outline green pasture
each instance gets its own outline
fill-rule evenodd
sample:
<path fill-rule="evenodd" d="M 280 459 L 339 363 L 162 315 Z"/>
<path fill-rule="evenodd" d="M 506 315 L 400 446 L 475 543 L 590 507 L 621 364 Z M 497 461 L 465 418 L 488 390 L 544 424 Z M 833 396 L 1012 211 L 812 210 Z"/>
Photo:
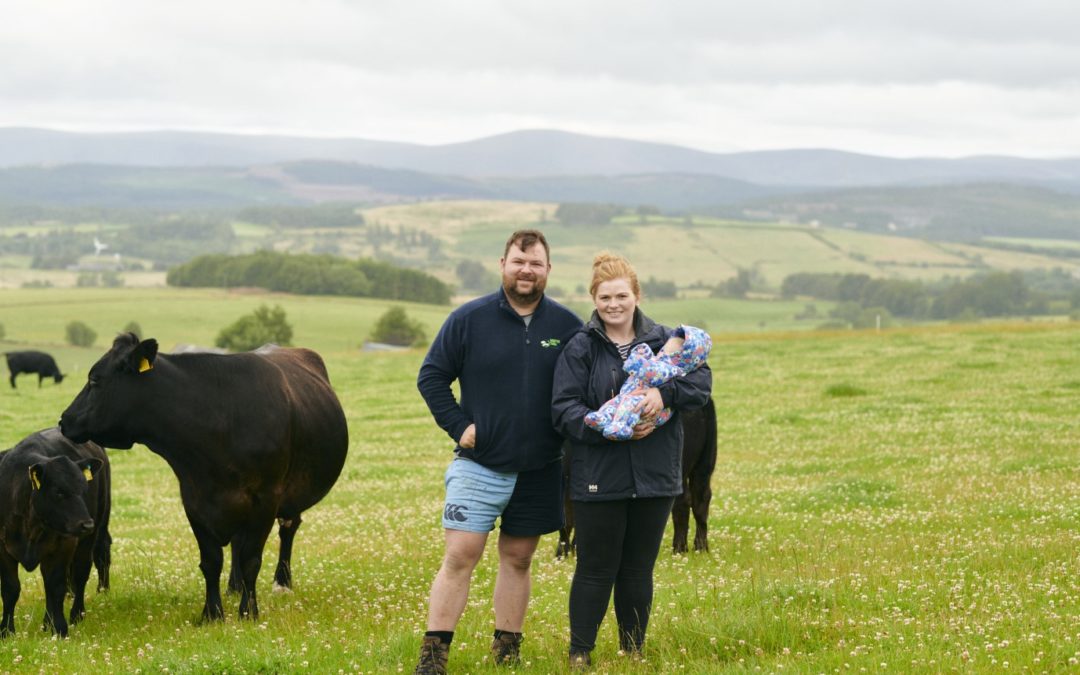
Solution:
<path fill-rule="evenodd" d="M 1024 246 L 1051 251 L 1058 250 L 1074 251 L 1080 248 L 1080 242 L 1069 240 L 1037 238 L 1007 237 L 984 237 L 983 240 L 987 242 Z"/>
<path fill-rule="evenodd" d="M 709 553 L 673 556 L 668 531 L 657 566 L 654 610 L 643 663 L 618 655 L 611 614 L 606 619 L 593 662 L 598 673 L 1063 671 L 1077 668 L 1080 648 L 1080 324 L 1016 324 L 905 328 L 881 333 L 733 332 L 710 325 L 715 341 L 711 359 L 718 412 L 719 458 L 713 482 Z M 88 617 L 62 642 L 39 631 L 44 605 L 40 577 L 23 571 L 16 636 L 0 641 L 0 672 L 411 673 L 425 620 L 427 591 L 441 558 L 442 475 L 452 443 L 433 423 L 413 384 L 423 352 L 363 353 L 356 346 L 385 306 L 373 301 L 131 289 L 0 292 L 0 321 L 8 328 L 3 350 L 36 345 L 57 353 L 65 368 L 82 372 L 105 348 L 107 333 L 134 319 L 168 349 L 176 342 L 208 343 L 222 324 L 262 302 L 281 303 L 296 327 L 296 342 L 322 351 L 350 423 L 350 454 L 342 476 L 325 500 L 305 514 L 294 557 L 295 590 L 289 595 L 270 592 L 277 537 L 269 540 L 259 581 L 260 620 L 238 621 L 232 596 L 224 623 L 196 625 L 203 599 L 197 549 L 182 513 L 174 478 L 163 460 L 142 447 L 109 453 L 113 465 L 112 590 L 88 594 Z M 565 672 L 567 595 L 574 562 L 554 560 L 555 537 L 548 535 L 536 556 L 522 672 Z M 17 390 L 0 385 L 0 448 L 54 422 L 82 385 L 81 377 L 39 388 L 24 375 Z M 451 672 L 500 672 L 488 663 L 495 551 L 489 550 L 475 576 L 469 605 L 452 645 Z M 78 317 L 102 333 L 95 350 L 61 348 L 62 324 Z M 434 328 L 448 309 L 408 305 L 408 312 Z"/>

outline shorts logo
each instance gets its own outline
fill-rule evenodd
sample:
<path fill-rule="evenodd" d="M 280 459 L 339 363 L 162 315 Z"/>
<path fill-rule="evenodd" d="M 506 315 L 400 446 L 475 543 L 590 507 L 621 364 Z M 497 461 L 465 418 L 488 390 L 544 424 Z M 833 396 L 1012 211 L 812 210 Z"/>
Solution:
<path fill-rule="evenodd" d="M 451 504 L 446 504 L 444 511 L 444 519 L 451 521 L 463 522 L 467 521 L 467 517 L 465 513 L 469 508 L 463 505 Z"/>
<path fill-rule="evenodd" d="M 598 491 L 598 485 L 594 484 L 589 484 L 588 487 L 588 492 L 593 493 L 597 493 Z"/>

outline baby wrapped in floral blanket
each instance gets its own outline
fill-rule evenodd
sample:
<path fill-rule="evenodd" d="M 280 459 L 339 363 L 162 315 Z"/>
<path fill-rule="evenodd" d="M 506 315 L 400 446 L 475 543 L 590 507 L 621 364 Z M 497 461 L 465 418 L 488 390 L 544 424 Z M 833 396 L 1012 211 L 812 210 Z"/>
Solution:
<path fill-rule="evenodd" d="M 585 423 L 611 440 L 629 440 L 633 434 L 633 427 L 639 423 L 641 415 L 639 408 L 647 388 L 660 386 L 674 378 L 691 372 L 707 361 L 711 348 L 711 338 L 704 330 L 690 326 L 682 325 L 677 328 L 658 353 L 654 355 L 650 347 L 643 343 L 633 348 L 624 363 L 623 369 L 629 376 L 617 395 L 596 411 L 588 413 L 585 417 Z M 656 416 L 655 425 L 660 426 L 667 422 L 672 415 L 671 409 L 665 408 Z"/>

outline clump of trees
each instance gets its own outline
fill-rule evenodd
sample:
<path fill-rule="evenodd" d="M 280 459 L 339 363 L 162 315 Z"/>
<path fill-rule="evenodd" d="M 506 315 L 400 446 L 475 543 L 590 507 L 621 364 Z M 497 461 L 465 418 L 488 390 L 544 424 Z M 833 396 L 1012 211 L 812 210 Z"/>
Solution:
<path fill-rule="evenodd" d="M 655 299 L 664 298 L 673 298 L 677 297 L 677 287 L 674 281 L 668 280 L 659 280 L 651 275 L 649 279 L 641 283 L 642 292 L 646 297 Z"/>
<path fill-rule="evenodd" d="M 272 308 L 262 305 L 252 313 L 241 317 L 232 324 L 221 330 L 215 341 L 216 346 L 234 351 L 249 351 L 271 342 L 281 346 L 290 346 L 293 333 L 292 326 L 288 323 L 284 309 L 277 305 Z"/>
<path fill-rule="evenodd" d="M 435 304 L 449 304 L 450 288 L 440 280 L 423 272 L 396 267 L 387 263 L 366 259 L 354 260 L 328 255 L 297 254 L 293 255 L 270 251 L 260 251 L 252 254 L 235 256 L 221 255 L 204 255 L 170 269 L 167 275 L 167 284 L 174 286 L 201 287 L 259 287 L 274 291 L 314 295 L 336 295 L 404 300 Z"/>
<path fill-rule="evenodd" d="M 830 315 L 855 325 L 864 325 L 872 317 L 881 316 L 883 323 L 897 317 L 924 319 L 945 319 L 1046 314 L 1054 297 L 1045 292 L 1032 289 L 1020 272 L 994 272 L 961 280 L 950 280 L 934 284 L 903 280 L 872 278 L 864 274 L 837 274 L 801 273 L 790 275 L 782 281 L 781 292 L 786 297 L 805 296 L 840 302 Z"/>
<path fill-rule="evenodd" d="M 564 224 L 574 224 L 605 225 L 610 223 L 612 219 L 624 213 L 625 208 L 613 204 L 583 203 L 560 203 L 555 212 L 555 218 Z"/>
<path fill-rule="evenodd" d="M 74 346 L 85 347 L 93 346 L 98 334 L 84 322 L 76 320 L 68 323 L 65 329 L 66 338 L 68 343 Z"/>
<path fill-rule="evenodd" d="M 498 275 L 485 269 L 480 262 L 472 260 L 462 260 L 456 265 L 455 272 L 461 284 L 463 290 L 473 291 L 489 290 L 498 286 L 499 280 Z"/>
<path fill-rule="evenodd" d="M 417 320 L 410 319 L 402 306 L 392 306 L 380 317 L 371 334 L 370 341 L 401 346 L 419 346 L 426 343 L 426 334 L 422 324 Z"/>
<path fill-rule="evenodd" d="M 318 205 L 296 206 L 280 205 L 251 207 L 240 209 L 236 214 L 238 219 L 250 223 L 292 229 L 315 228 L 342 228 L 363 226 L 365 221 L 357 206 L 349 203 L 327 203 Z"/>
<path fill-rule="evenodd" d="M 711 297 L 722 297 L 745 298 L 755 283 L 759 281 L 759 272 L 738 266 L 736 275 L 718 284 L 710 293 Z"/>

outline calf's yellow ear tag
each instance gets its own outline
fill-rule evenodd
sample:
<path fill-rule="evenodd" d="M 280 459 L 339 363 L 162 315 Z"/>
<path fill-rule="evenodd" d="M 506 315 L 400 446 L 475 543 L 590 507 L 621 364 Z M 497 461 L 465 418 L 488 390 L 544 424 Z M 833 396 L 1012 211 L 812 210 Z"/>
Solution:
<path fill-rule="evenodd" d="M 150 363 L 146 358 L 142 358 L 140 362 L 138 370 L 140 373 L 148 371 L 154 367 Z"/>
<path fill-rule="evenodd" d="M 41 490 L 41 483 L 32 467 L 29 471 L 29 475 L 31 484 L 34 490 Z"/>
<path fill-rule="evenodd" d="M 93 477 L 91 472 L 89 468 L 83 468 L 83 473 L 85 477 L 88 482 L 92 481 Z"/>

